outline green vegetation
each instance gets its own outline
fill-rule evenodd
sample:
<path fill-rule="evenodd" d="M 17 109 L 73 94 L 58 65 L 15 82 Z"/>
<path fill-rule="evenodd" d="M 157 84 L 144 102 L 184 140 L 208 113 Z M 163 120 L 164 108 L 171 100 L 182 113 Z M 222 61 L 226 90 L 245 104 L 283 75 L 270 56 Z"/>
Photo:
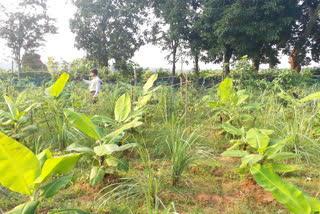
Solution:
<path fill-rule="evenodd" d="M 18 75 L 0 70 L 0 213 L 19 214 L 50 213 L 72 214 L 99 213 L 166 213 L 320 213 L 319 188 L 320 168 L 320 86 L 317 78 L 318 68 L 301 68 L 312 61 L 319 62 L 319 18 L 320 4 L 318 0 L 299 1 L 277 0 L 202 0 L 157 1 L 137 0 L 73 0 L 76 11 L 70 23 L 71 31 L 76 34 L 76 47 L 87 51 L 87 57 L 69 63 L 65 61 L 59 62 L 50 56 L 47 67 L 48 73 L 34 72 L 20 73 L 23 62 L 24 68 L 36 70 L 44 67 L 35 51 L 41 46 L 46 34 L 57 32 L 52 19 L 47 16 L 46 0 L 21 0 L 18 12 L 6 11 L 0 18 L 0 37 L 6 41 L 18 66 Z M 167 58 L 172 65 L 172 71 L 159 70 L 154 72 L 140 67 L 131 60 L 137 50 L 146 43 L 158 44 L 169 53 Z M 93 101 L 88 90 L 80 80 L 96 67 L 102 80 L 101 90 Z M 176 63 L 180 57 L 193 58 L 195 72 L 176 74 Z M 222 62 L 222 71 L 199 71 L 199 61 L 218 63 Z M 290 56 L 291 69 L 275 69 L 281 53 Z M 261 63 L 268 63 L 271 69 L 258 71 Z M 115 71 L 108 65 L 113 60 Z"/>
<path fill-rule="evenodd" d="M 1 144 L 0 209 L 9 213 L 25 213 L 27 209 L 29 213 L 170 213 L 176 212 L 197 213 L 273 213 L 290 211 L 294 213 L 315 213 L 319 211 L 320 203 L 318 199 L 319 155 L 319 115 L 318 102 L 320 89 L 318 84 L 309 77 L 301 74 L 282 74 L 274 73 L 275 77 L 271 81 L 259 80 L 255 74 L 247 69 L 245 61 L 219 84 L 198 90 L 192 87 L 178 86 L 174 87 L 166 86 L 165 82 L 157 80 L 159 74 L 145 74 L 148 79 L 134 86 L 123 83 L 104 83 L 96 104 L 90 104 L 89 95 L 86 88 L 78 87 L 68 74 L 64 73 L 49 87 L 42 87 L 19 91 L 11 88 L 2 99 L 0 146 Z M 265 86 L 257 88 L 257 84 Z M 28 92 L 33 94 L 27 97 Z"/>

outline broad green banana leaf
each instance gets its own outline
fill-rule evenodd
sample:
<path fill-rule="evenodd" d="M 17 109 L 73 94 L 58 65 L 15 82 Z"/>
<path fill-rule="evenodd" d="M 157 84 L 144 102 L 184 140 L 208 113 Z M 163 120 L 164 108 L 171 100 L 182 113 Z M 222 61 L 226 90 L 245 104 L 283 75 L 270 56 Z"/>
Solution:
<path fill-rule="evenodd" d="M 271 192 L 274 198 L 284 205 L 292 212 L 298 214 L 311 214 L 311 207 L 308 202 L 302 191 L 301 191 L 293 185 L 284 181 L 276 174 L 270 169 L 262 166 L 258 164 L 252 166 L 250 170 L 253 175 L 256 182 L 266 190 Z"/>
<path fill-rule="evenodd" d="M 0 132 L 0 183 L 4 186 L 13 191 L 32 196 L 34 186 L 34 182 L 40 174 L 40 163 L 36 156 L 26 147 L 14 140 L 8 137 Z"/>
<path fill-rule="evenodd" d="M 134 110 L 136 111 L 140 109 L 145 106 L 150 99 L 151 99 L 152 95 L 152 93 L 150 93 L 144 96 L 139 97 L 138 102 Z"/>
<path fill-rule="evenodd" d="M 6 96 L 4 96 L 5 102 L 6 102 L 12 117 L 12 118 L 17 119 L 17 115 L 19 115 L 19 112 L 15 105 L 11 99 L 12 98 L 10 98 Z"/>
<path fill-rule="evenodd" d="M 287 152 L 283 152 L 279 153 L 272 154 L 268 156 L 267 155 L 267 160 L 281 160 L 293 158 L 297 156 L 298 155 L 293 153 Z"/>
<path fill-rule="evenodd" d="M 66 151 L 71 151 L 83 154 L 94 155 L 95 155 L 95 152 L 91 148 L 77 144 L 78 143 L 74 143 L 72 144 L 66 148 Z"/>
<path fill-rule="evenodd" d="M 48 159 L 52 158 L 52 154 L 49 149 L 47 149 L 41 152 L 41 153 L 37 155 L 38 161 L 39 159 L 40 167 L 42 168 L 44 164 Z"/>
<path fill-rule="evenodd" d="M 31 201 L 20 205 L 16 207 L 12 210 L 8 212 L 5 213 L 7 214 L 32 214 L 36 213 L 36 210 L 39 204 L 39 201 Z"/>
<path fill-rule="evenodd" d="M 98 123 L 102 123 L 110 125 L 114 124 L 116 121 L 110 118 L 105 116 L 95 115 L 90 118 L 90 119 L 93 123 L 98 124 Z"/>
<path fill-rule="evenodd" d="M 158 74 L 157 73 L 152 75 L 151 75 L 143 87 L 143 95 L 146 95 L 151 87 L 152 87 L 154 83 L 157 79 L 158 78 Z"/>
<path fill-rule="evenodd" d="M 114 139 L 124 131 L 128 129 L 136 127 L 142 125 L 143 123 L 138 120 L 141 118 L 136 117 L 138 118 L 136 118 L 132 121 L 124 125 L 118 129 L 107 135 L 103 138 L 105 140 L 109 142 L 113 142 Z"/>
<path fill-rule="evenodd" d="M 224 152 L 220 155 L 227 157 L 241 157 L 241 158 L 246 156 L 250 154 L 249 152 L 240 150 L 228 150 Z"/>
<path fill-rule="evenodd" d="M 98 186 L 97 185 L 101 182 L 104 177 L 105 173 L 105 168 L 102 166 L 94 166 L 91 171 L 90 176 L 90 183 L 92 187 Z"/>
<path fill-rule="evenodd" d="M 69 74 L 65 73 L 63 73 L 59 78 L 49 89 L 49 94 L 54 97 L 58 97 L 60 95 L 64 88 L 69 78 Z"/>
<path fill-rule="evenodd" d="M 300 100 L 298 101 L 301 102 L 306 102 L 319 99 L 320 97 L 320 92 L 315 92 L 317 93 L 313 93 L 307 96 Z"/>
<path fill-rule="evenodd" d="M 72 177 L 71 176 L 67 176 L 65 177 L 61 177 L 42 187 L 41 188 L 41 192 L 40 197 L 47 198 L 53 197 L 55 194 L 59 192 L 59 190 L 63 188 L 71 181 Z"/>
<path fill-rule="evenodd" d="M 241 136 L 245 134 L 239 129 L 235 127 L 228 123 L 223 123 L 222 126 L 223 129 L 227 132 L 233 135 L 236 135 Z"/>
<path fill-rule="evenodd" d="M 248 155 L 244 157 L 240 160 L 242 160 L 242 163 L 240 167 L 243 168 L 241 167 L 245 167 L 249 164 L 254 164 L 258 162 L 264 158 L 264 156 L 263 155 L 255 154 L 251 154 L 249 155 Z"/>
<path fill-rule="evenodd" d="M 128 93 L 125 93 L 118 99 L 116 103 L 114 112 L 115 118 L 116 121 L 121 122 L 125 120 L 127 118 L 131 111 L 131 101 L 130 97 Z"/>
<path fill-rule="evenodd" d="M 232 79 L 228 78 L 225 78 L 223 82 L 220 85 L 217 92 L 220 97 L 220 102 L 226 104 L 236 104 L 238 101 L 238 97 L 236 92 L 234 88 L 233 89 L 233 84 Z"/>
<path fill-rule="evenodd" d="M 246 140 L 250 146 L 257 149 L 264 148 L 268 146 L 270 140 L 269 136 L 264 133 L 260 130 L 255 128 L 253 128 L 249 130 L 246 135 Z"/>
<path fill-rule="evenodd" d="M 64 109 L 63 111 L 65 115 L 69 122 L 73 125 L 79 130 L 85 134 L 97 140 L 101 139 L 101 137 L 95 126 L 91 120 L 86 116 L 75 112 L 70 109 Z"/>
<path fill-rule="evenodd" d="M 69 154 L 69 155 L 57 157 L 52 158 L 47 160 L 44 165 L 41 172 L 41 176 L 39 176 L 35 182 L 35 183 L 39 184 L 44 182 L 48 180 L 52 175 L 53 173 L 57 173 L 62 174 L 66 173 L 72 170 L 75 166 L 78 160 L 80 159 L 81 155 L 82 154 Z"/>

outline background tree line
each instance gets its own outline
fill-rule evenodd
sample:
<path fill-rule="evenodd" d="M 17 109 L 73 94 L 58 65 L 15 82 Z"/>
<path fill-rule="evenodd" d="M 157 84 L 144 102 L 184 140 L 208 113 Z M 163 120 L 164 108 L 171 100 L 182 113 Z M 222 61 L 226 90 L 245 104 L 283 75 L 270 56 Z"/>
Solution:
<path fill-rule="evenodd" d="M 172 65 L 172 75 L 176 74 L 176 63 L 180 56 L 188 56 L 193 60 L 195 73 L 199 75 L 199 61 L 210 63 L 223 63 L 223 70 L 226 75 L 230 72 L 230 61 L 239 59 L 246 54 L 257 71 L 261 63 L 267 63 L 274 68 L 279 62 L 279 55 L 287 54 L 291 65 L 291 69 L 300 72 L 301 66 L 308 65 L 312 60 L 319 63 L 320 45 L 320 25 L 319 20 L 320 0 L 72 0 L 77 10 L 70 24 L 71 31 L 76 34 L 75 46 L 86 51 L 88 59 L 92 60 L 99 66 L 110 66 L 110 60 L 115 60 L 115 68 L 126 69 L 129 61 L 141 46 L 148 43 L 156 44 L 169 52 L 167 59 Z M 22 54 L 32 52 L 43 43 L 43 36 L 47 33 L 55 33 L 57 29 L 54 25 L 54 20 L 46 15 L 46 0 L 25 0 L 21 2 L 21 7 L 25 9 L 15 13 L 6 13 L 5 19 L 0 21 L 0 37 L 5 38 L 12 51 L 19 68 L 21 67 Z M 26 9 L 28 7 L 37 7 L 41 9 L 36 10 Z"/>

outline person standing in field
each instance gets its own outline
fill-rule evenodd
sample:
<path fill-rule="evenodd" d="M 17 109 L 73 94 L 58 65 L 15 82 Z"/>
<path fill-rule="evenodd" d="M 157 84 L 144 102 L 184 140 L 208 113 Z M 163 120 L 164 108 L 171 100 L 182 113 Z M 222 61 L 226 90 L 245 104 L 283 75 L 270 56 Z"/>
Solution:
<path fill-rule="evenodd" d="M 90 71 L 90 75 L 92 78 L 92 80 L 86 80 L 81 77 L 80 78 L 82 81 L 89 84 L 89 88 L 91 95 L 91 99 L 90 99 L 92 103 L 96 103 L 97 101 L 97 95 L 99 94 L 101 87 L 101 80 L 98 76 L 98 72 L 97 69 L 93 69 Z"/>

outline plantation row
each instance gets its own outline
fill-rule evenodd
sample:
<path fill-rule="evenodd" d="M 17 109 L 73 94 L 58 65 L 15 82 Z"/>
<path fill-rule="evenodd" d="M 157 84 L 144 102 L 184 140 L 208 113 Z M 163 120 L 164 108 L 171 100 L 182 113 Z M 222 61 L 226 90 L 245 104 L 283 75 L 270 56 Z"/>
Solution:
<path fill-rule="evenodd" d="M 276 77 L 271 81 L 258 80 L 251 73 L 242 73 L 238 79 L 224 78 L 221 83 L 199 90 L 188 84 L 176 87 L 168 87 L 158 80 L 158 74 L 153 74 L 144 82 L 135 87 L 124 83 L 104 84 L 96 104 L 90 103 L 89 91 L 70 79 L 70 74 L 64 73 L 48 88 L 28 88 L 22 91 L 2 84 L 1 89 L 5 95 L 1 98 L 0 123 L 0 212 L 13 213 L 187 213 L 277 213 L 281 212 L 306 213 L 320 212 L 319 189 L 319 129 L 320 125 L 318 103 L 320 96 L 320 88 L 317 82 L 302 75 L 289 75 Z"/>

